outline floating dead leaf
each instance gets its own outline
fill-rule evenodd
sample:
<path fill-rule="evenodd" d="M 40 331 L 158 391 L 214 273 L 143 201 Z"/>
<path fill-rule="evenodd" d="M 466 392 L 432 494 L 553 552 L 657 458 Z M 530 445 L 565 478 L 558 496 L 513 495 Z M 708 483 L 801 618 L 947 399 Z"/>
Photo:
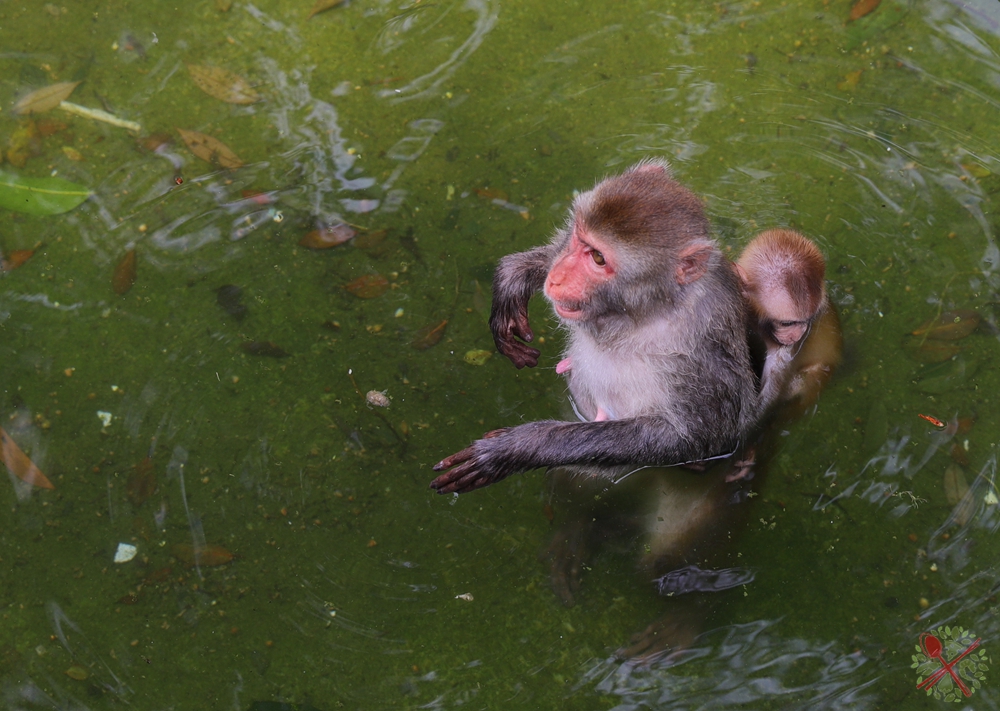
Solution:
<path fill-rule="evenodd" d="M 960 353 L 965 349 L 961 346 L 945 341 L 920 338 L 911 336 L 907 336 L 903 343 L 906 353 L 919 362 L 926 363 L 939 363 L 947 361 Z"/>
<path fill-rule="evenodd" d="M 68 128 L 68 124 L 65 123 L 56 119 L 47 118 L 38 120 L 36 124 L 38 135 L 44 138 L 55 134 Z"/>
<path fill-rule="evenodd" d="M 136 604 L 140 601 L 140 597 L 139 593 L 130 591 L 121 597 L 116 601 L 119 604 L 128 605 L 132 605 Z"/>
<path fill-rule="evenodd" d="M 112 278 L 112 286 L 116 294 L 120 295 L 124 295 L 131 289 L 135 282 L 137 273 L 137 261 L 135 249 L 131 249 L 124 255 L 115 268 Z"/>
<path fill-rule="evenodd" d="M 964 467 L 969 466 L 970 462 L 967 452 L 963 445 L 962 445 L 957 442 L 953 442 L 949 451 L 949 455 L 953 462 Z"/>
<path fill-rule="evenodd" d="M 946 498 L 949 504 L 954 505 L 950 517 L 953 522 L 960 526 L 966 526 L 975 514 L 977 503 L 976 499 L 967 482 L 963 468 L 957 464 L 950 464 L 944 473 L 944 486 Z"/>
<path fill-rule="evenodd" d="M 173 556 L 182 563 L 189 567 L 200 566 L 216 566 L 223 565 L 233 560 L 234 555 L 222 546 L 207 544 L 203 546 L 195 547 L 189 544 L 175 544 L 171 549 Z"/>
<path fill-rule="evenodd" d="M 425 265 L 417 240 L 413 226 L 412 225 L 407 228 L 405 233 L 399 237 L 399 242 L 421 265 Z"/>
<path fill-rule="evenodd" d="M 845 77 L 843 81 L 837 83 L 837 88 L 842 91 L 850 91 L 857 87 L 863 74 L 863 70 L 856 70 L 856 71 L 848 73 Z"/>
<path fill-rule="evenodd" d="M 30 158 L 41 155 L 43 148 L 41 138 L 35 121 L 29 119 L 21 123 L 10 133 L 4 157 L 11 165 L 17 168 L 23 168 Z"/>
<path fill-rule="evenodd" d="M 343 4 L 344 0 L 317 0 L 309 14 L 307 19 L 311 19 L 315 15 Z"/>
<path fill-rule="evenodd" d="M 127 498 L 134 507 L 139 507 L 151 496 L 155 493 L 158 487 L 158 481 L 154 469 L 152 460 L 148 455 L 138 464 L 134 468 L 127 479 L 125 487 Z"/>
<path fill-rule="evenodd" d="M 244 166 L 243 161 L 227 146 L 221 141 L 211 136 L 198 132 L 176 128 L 182 139 L 194 155 L 208 162 L 224 168 L 234 169 Z"/>
<path fill-rule="evenodd" d="M 944 476 L 944 485 L 945 493 L 948 504 L 954 506 L 962 499 L 969 490 L 969 486 L 963 469 L 960 465 L 953 463 L 946 468 Z"/>
<path fill-rule="evenodd" d="M 508 195 L 504 190 L 487 187 L 485 188 L 476 189 L 475 192 L 478 196 L 488 200 L 498 199 L 504 201 L 508 201 Z"/>
<path fill-rule="evenodd" d="M 228 314 L 241 321 L 245 316 L 247 312 L 247 307 L 242 301 L 242 291 L 241 287 L 231 284 L 226 284 L 216 289 L 217 299 L 217 304 Z"/>
<path fill-rule="evenodd" d="M 138 139 L 139 146 L 153 153 L 162 147 L 168 146 L 173 139 L 171 135 L 163 132 L 152 134 Z"/>
<path fill-rule="evenodd" d="M 982 319 L 976 311 L 968 309 L 959 309 L 942 313 L 937 318 L 929 320 L 913 331 L 912 335 L 925 337 L 929 339 L 944 340 L 956 340 L 966 337 L 974 331 Z"/>
<path fill-rule="evenodd" d="M 257 205 L 266 206 L 276 203 L 278 199 L 278 195 L 277 191 L 265 191 L 254 189 L 243 189 L 241 192 L 241 197 Z"/>
<path fill-rule="evenodd" d="M 342 223 L 332 226 L 314 230 L 306 234 L 299 242 L 300 245 L 311 249 L 325 249 L 345 243 L 355 237 L 356 233 L 352 228 L 345 224 Z"/>
<path fill-rule="evenodd" d="M 363 250 L 368 250 L 378 247 L 385 239 L 388 234 L 388 229 L 381 229 L 358 235 L 354 240 L 354 245 Z"/>
<path fill-rule="evenodd" d="M 89 676 L 89 672 L 85 667 L 78 665 L 72 665 L 64 672 L 67 676 L 75 680 L 80 681 L 86 680 Z"/>
<path fill-rule="evenodd" d="M 25 482 L 39 488 L 54 489 L 54 485 L 49 480 L 4 430 L 0 426 L 0 458 L 6 466 L 11 474 Z"/>
<path fill-rule="evenodd" d="M 425 350 L 437 344 L 443 336 L 448 322 L 447 318 L 438 323 L 427 326 L 417 331 L 411 343 L 412 347 L 417 350 Z"/>
<path fill-rule="evenodd" d="M 34 253 L 35 249 L 25 250 L 14 250 L 4 253 L 0 260 L 0 271 L 5 272 L 9 272 L 24 264 Z"/>
<path fill-rule="evenodd" d="M 956 435 L 959 436 L 966 434 L 971 430 L 975 423 L 976 418 L 973 414 L 972 416 L 965 416 L 957 418 L 956 425 Z"/>
<path fill-rule="evenodd" d="M 211 96 L 227 103 L 238 104 L 250 104 L 258 102 L 261 98 L 257 91 L 242 77 L 230 71 L 220 67 L 188 64 L 187 67 L 192 79 L 200 89 Z"/>
<path fill-rule="evenodd" d="M 855 21 L 873 12 L 880 4 L 882 0 L 858 0 L 852 7 L 849 16 L 849 21 Z"/>
<path fill-rule="evenodd" d="M 61 82 L 47 86 L 29 93 L 16 103 L 14 107 L 14 112 L 21 115 L 45 112 L 56 107 L 71 95 L 73 91 L 81 82 Z"/>
<path fill-rule="evenodd" d="M 290 354 L 286 352 L 274 343 L 269 341 L 249 341 L 241 344 L 241 349 L 248 354 L 276 358 L 281 358 L 288 357 Z"/>
<path fill-rule="evenodd" d="M 357 278 L 346 284 L 344 287 L 347 291 L 359 298 L 368 299 L 375 298 L 385 293 L 389 287 L 389 282 L 385 277 L 379 274 L 368 274 Z"/>
<path fill-rule="evenodd" d="M 984 178 L 991 175 L 991 171 L 985 167 L 977 163 L 962 163 L 961 167 L 974 177 L 979 178 Z"/>

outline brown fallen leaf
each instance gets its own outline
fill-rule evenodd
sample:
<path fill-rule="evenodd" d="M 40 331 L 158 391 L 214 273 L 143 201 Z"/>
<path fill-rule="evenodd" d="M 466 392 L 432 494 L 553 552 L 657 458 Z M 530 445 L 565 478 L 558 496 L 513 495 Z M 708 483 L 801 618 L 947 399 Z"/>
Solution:
<path fill-rule="evenodd" d="M 12 474 L 23 481 L 36 487 L 54 490 L 54 486 L 49 480 L 4 430 L 0 426 L 0 458 Z"/>
<path fill-rule="evenodd" d="M 389 282 L 384 276 L 377 274 L 368 274 L 357 278 L 344 286 L 347 291 L 359 298 L 367 299 L 379 297 L 389 289 Z"/>
<path fill-rule="evenodd" d="M 238 104 L 252 104 L 261 100 L 259 93 L 242 77 L 230 71 L 220 67 L 188 64 L 187 68 L 194 83 L 203 91 L 211 96 L 227 103 Z"/>
<path fill-rule="evenodd" d="M 352 228 L 345 224 L 341 223 L 333 226 L 323 228 L 309 232 L 299 241 L 299 245 L 315 250 L 325 249 L 345 243 L 355 237 L 356 233 Z"/>
<path fill-rule="evenodd" d="M 475 189 L 475 192 L 478 196 L 489 200 L 498 199 L 506 202 L 508 199 L 508 194 L 501 189 L 495 188 L 487 187 L 483 188 Z"/>
<path fill-rule="evenodd" d="M 980 315 L 972 309 L 960 309 L 944 312 L 939 316 L 924 323 L 912 332 L 912 336 L 922 336 L 929 339 L 944 340 L 958 340 L 967 336 L 973 332 L 981 321 Z"/>
<path fill-rule="evenodd" d="M 211 136 L 198 132 L 176 128 L 182 139 L 194 155 L 208 162 L 224 168 L 233 169 L 241 167 L 245 164 L 229 147 L 219 140 Z"/>
<path fill-rule="evenodd" d="M 5 272 L 9 272 L 24 264 L 33 254 L 35 249 L 26 250 L 13 250 L 4 254 L 0 259 L 0 271 Z"/>
<path fill-rule="evenodd" d="M 241 344 L 241 349 L 248 354 L 268 357 L 279 358 L 287 357 L 291 355 L 272 342 L 268 341 L 250 341 Z"/>
<path fill-rule="evenodd" d="M 960 526 L 966 526 L 976 513 L 977 501 L 966 480 L 963 468 L 957 464 L 952 464 L 945 470 L 944 481 L 945 494 L 948 503 L 953 505 L 950 519 Z"/>
<path fill-rule="evenodd" d="M 953 442 L 949 450 L 949 455 L 954 463 L 966 467 L 970 465 L 970 461 L 968 453 L 964 447 L 957 442 Z"/>
<path fill-rule="evenodd" d="M 960 436 L 969 433 L 977 420 L 974 414 L 969 416 L 958 417 L 956 423 L 956 436 Z"/>
<path fill-rule="evenodd" d="M 38 135 L 44 138 L 55 134 L 67 129 L 69 125 L 56 119 L 47 118 L 38 120 L 36 124 Z"/>
<path fill-rule="evenodd" d="M 310 19 L 315 15 L 342 4 L 345 0 L 316 0 L 314 5 L 307 18 Z"/>
<path fill-rule="evenodd" d="M 147 151 L 154 152 L 162 147 L 168 146 L 172 140 L 171 134 L 161 133 L 152 134 L 138 139 L 139 146 Z"/>
<path fill-rule="evenodd" d="M 437 344 L 442 338 L 448 323 L 447 318 L 438 323 L 427 326 L 417 331 L 410 345 L 417 350 L 425 350 Z"/>
<path fill-rule="evenodd" d="M 84 667 L 80 665 L 72 665 L 63 673 L 74 680 L 81 681 L 86 680 L 89 676 L 89 671 Z"/>
<path fill-rule="evenodd" d="M 158 483 L 151 458 L 148 456 L 135 466 L 126 481 L 126 495 L 131 504 L 138 509 L 149 497 L 155 493 L 158 487 Z"/>
<path fill-rule="evenodd" d="M 905 336 L 903 345 L 905 352 L 916 360 L 923 363 L 942 363 L 961 353 L 965 348 L 961 346 L 941 340 L 928 339 L 911 336 Z"/>
<path fill-rule="evenodd" d="M 207 544 L 196 548 L 189 544 L 177 544 L 171 547 L 172 554 L 182 563 L 190 567 L 197 565 L 204 566 L 216 566 L 225 564 L 233 560 L 234 555 L 222 546 Z"/>
<path fill-rule="evenodd" d="M 379 246 L 385 239 L 388 234 L 388 229 L 380 229 L 356 236 L 354 242 L 355 246 L 363 250 L 373 249 Z"/>
<path fill-rule="evenodd" d="M 125 294 L 131 289 L 135 282 L 137 273 L 137 261 L 135 249 L 130 249 L 122 258 L 116 266 L 112 278 L 112 286 L 116 294 L 121 295 Z"/>
<path fill-rule="evenodd" d="M 14 105 L 14 113 L 21 115 L 45 112 L 54 108 L 71 95 L 73 91 L 81 82 L 62 82 L 50 85 L 34 91 L 25 96 Z"/>
<path fill-rule="evenodd" d="M 849 21 L 855 21 L 873 12 L 880 4 L 882 0 L 858 0 L 852 7 L 849 16 Z"/>

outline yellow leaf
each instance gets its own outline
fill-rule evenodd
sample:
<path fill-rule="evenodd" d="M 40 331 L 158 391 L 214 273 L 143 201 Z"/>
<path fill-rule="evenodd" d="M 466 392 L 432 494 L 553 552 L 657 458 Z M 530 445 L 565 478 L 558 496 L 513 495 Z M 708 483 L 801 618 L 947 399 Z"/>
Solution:
<path fill-rule="evenodd" d="M 234 169 L 244 166 L 243 161 L 225 144 L 214 137 L 198 132 L 176 128 L 182 139 L 194 155 L 210 163 L 226 168 Z"/>
<path fill-rule="evenodd" d="M 86 680 L 89 676 L 89 672 L 86 668 L 79 665 L 71 665 L 64 673 L 71 678 L 78 681 Z"/>
<path fill-rule="evenodd" d="M 56 107 L 71 95 L 73 91 L 81 82 L 62 82 L 44 87 L 28 94 L 15 104 L 14 112 L 20 115 L 45 112 Z"/>
<path fill-rule="evenodd" d="M 236 74 L 220 67 L 195 65 L 187 65 L 188 70 L 194 82 L 202 91 L 224 102 L 236 104 L 251 104 L 261 100 L 260 96 L 247 80 Z"/>
<path fill-rule="evenodd" d="M 856 71 L 848 73 L 845 77 L 843 81 L 837 83 L 837 88 L 842 91 L 847 91 L 855 89 L 860 81 L 863 71 L 864 70 L 856 70 Z"/>
<path fill-rule="evenodd" d="M 307 19 L 311 18 L 315 15 L 324 11 L 335 7 L 342 4 L 345 0 L 317 0 L 309 14 Z"/>

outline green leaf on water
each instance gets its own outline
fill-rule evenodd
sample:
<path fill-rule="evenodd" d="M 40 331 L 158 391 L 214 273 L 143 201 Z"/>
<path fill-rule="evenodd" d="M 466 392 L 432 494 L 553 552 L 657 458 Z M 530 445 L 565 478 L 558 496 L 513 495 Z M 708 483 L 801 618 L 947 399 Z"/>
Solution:
<path fill-rule="evenodd" d="M 0 208 L 41 216 L 58 214 L 70 211 L 87 199 L 92 193 L 85 186 L 54 177 L 36 178 L 23 177 L 0 171 Z"/>

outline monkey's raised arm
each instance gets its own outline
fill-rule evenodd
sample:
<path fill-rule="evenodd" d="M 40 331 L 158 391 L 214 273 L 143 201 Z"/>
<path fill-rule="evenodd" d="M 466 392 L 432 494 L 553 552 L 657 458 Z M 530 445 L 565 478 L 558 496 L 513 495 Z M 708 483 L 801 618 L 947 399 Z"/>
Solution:
<path fill-rule="evenodd" d="M 626 419 L 579 423 L 545 420 L 493 431 L 463 450 L 444 459 L 433 467 L 435 471 L 447 471 L 432 482 L 430 487 L 441 493 L 466 493 L 495 483 L 511 475 L 534 469 L 566 465 L 592 465 L 612 467 L 619 465 L 670 465 L 704 460 L 734 450 L 738 444 L 735 436 L 692 439 L 685 439 L 666 418 L 654 415 Z M 738 429 L 734 426 L 728 429 L 734 434 Z"/>
<path fill-rule="evenodd" d="M 543 288 L 546 276 L 553 257 L 553 246 L 549 245 L 506 256 L 499 263 L 493 280 L 493 299 L 490 320 L 490 327 L 498 351 L 509 358 L 518 369 L 536 366 L 541 352 L 524 344 L 534 339 L 528 320 L 528 303 L 532 295 Z"/>

